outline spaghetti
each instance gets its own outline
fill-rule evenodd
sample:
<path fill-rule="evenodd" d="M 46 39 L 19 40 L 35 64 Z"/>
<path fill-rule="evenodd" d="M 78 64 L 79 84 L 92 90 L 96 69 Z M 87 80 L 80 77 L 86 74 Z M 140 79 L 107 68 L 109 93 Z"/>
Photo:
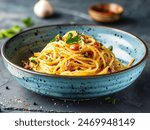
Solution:
<path fill-rule="evenodd" d="M 29 60 L 25 65 L 24 67 L 35 71 L 38 72 L 50 74 L 63 75 L 76 76 L 97 75 L 107 74 L 120 71 L 126 69 L 131 66 L 134 61 L 134 59 L 126 66 L 124 65 L 117 59 L 112 51 L 112 45 L 108 48 L 107 48 L 92 37 L 84 34 L 80 34 L 73 30 L 68 32 L 62 37 L 59 34 L 52 39 L 51 40 L 45 47 L 41 52 L 35 52 L 33 56 L 29 58 Z"/>

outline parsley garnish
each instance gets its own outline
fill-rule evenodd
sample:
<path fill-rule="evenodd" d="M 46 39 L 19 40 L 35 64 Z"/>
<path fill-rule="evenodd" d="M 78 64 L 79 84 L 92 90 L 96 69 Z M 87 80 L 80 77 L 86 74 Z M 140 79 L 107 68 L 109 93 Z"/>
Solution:
<path fill-rule="evenodd" d="M 47 60 L 50 62 L 53 60 L 50 58 Z"/>
<path fill-rule="evenodd" d="M 0 39 L 6 38 L 10 38 L 15 35 L 15 34 L 20 32 L 21 31 L 21 27 L 17 25 L 12 26 L 11 28 L 7 29 L 1 29 L 0 32 Z"/>
<path fill-rule="evenodd" d="M 71 39 L 73 35 L 71 34 L 73 33 L 70 33 L 67 35 L 66 42 Z"/>
<path fill-rule="evenodd" d="M 77 35 L 73 37 L 73 35 L 74 34 L 70 33 L 67 35 L 66 42 L 68 44 L 74 44 L 78 42 L 81 38 L 80 39 L 79 35 Z"/>
<path fill-rule="evenodd" d="M 113 46 L 109 46 L 108 48 L 111 52 L 113 50 Z"/>
<path fill-rule="evenodd" d="M 22 21 L 26 27 L 29 27 L 33 26 L 34 23 L 33 22 L 31 18 L 29 17 L 22 19 Z"/>
<path fill-rule="evenodd" d="M 107 97 L 103 100 L 107 103 L 110 104 L 114 104 L 114 105 L 119 101 L 115 98 L 111 97 Z"/>
<path fill-rule="evenodd" d="M 13 25 L 11 29 L 10 27 L 10 30 L 16 33 L 20 32 L 22 30 L 20 26 L 16 25 L 14 25 L 14 27 Z"/>
<path fill-rule="evenodd" d="M 54 39 L 53 37 L 50 41 L 50 43 L 58 40 L 54 37 Z"/>
<path fill-rule="evenodd" d="M 19 25 L 15 25 L 10 28 L 8 29 L 0 29 L 0 40 L 4 38 L 9 38 L 13 37 L 16 33 L 19 33 L 22 29 Z M 26 27 L 32 26 L 33 24 L 32 19 L 30 17 L 26 17 L 28 18 L 22 19 L 22 21 Z"/>
<path fill-rule="evenodd" d="M 51 42 L 49 43 L 56 41 L 60 41 L 58 40 L 62 39 L 60 34 L 57 35 L 49 41 Z"/>
<path fill-rule="evenodd" d="M 35 64 L 36 64 L 38 63 L 34 60 L 36 59 L 31 59 L 31 62 Z"/>
<path fill-rule="evenodd" d="M 0 40 L 4 38 L 2 37 L 4 37 L 2 32 L 1 31 L 0 29 Z"/>
<path fill-rule="evenodd" d="M 84 57 L 89 57 L 89 56 L 88 52 L 85 52 L 84 55 Z"/>
<path fill-rule="evenodd" d="M 78 35 L 72 38 L 67 41 L 65 42 L 69 44 L 74 44 L 78 42 L 80 39 L 80 37 Z"/>

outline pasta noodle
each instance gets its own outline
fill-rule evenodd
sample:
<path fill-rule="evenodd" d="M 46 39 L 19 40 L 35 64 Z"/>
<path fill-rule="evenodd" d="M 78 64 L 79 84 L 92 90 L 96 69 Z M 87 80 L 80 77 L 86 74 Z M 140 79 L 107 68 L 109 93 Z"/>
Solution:
<path fill-rule="evenodd" d="M 97 40 L 90 36 L 84 34 L 80 34 L 74 30 L 67 32 L 62 38 L 59 34 L 52 39 L 45 47 L 41 52 L 35 52 L 33 56 L 29 58 L 29 62 L 25 63 L 25 68 L 27 68 L 38 72 L 50 74 L 62 75 L 77 76 L 98 75 L 107 74 L 117 72 L 126 69 L 131 66 L 134 61 L 134 57 L 131 61 L 127 66 L 123 65 L 115 56 L 112 51 L 112 45 L 108 48 L 106 48 L 103 44 L 98 42 Z"/>

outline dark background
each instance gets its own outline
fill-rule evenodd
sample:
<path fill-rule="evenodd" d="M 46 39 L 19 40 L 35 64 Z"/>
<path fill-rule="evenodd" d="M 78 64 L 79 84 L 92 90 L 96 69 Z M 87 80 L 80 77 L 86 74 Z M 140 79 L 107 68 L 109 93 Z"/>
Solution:
<path fill-rule="evenodd" d="M 36 26 L 48 24 L 57 24 L 68 23 L 72 24 L 75 23 L 96 24 L 118 28 L 132 33 L 138 36 L 146 42 L 150 49 L 150 0 L 53 0 L 49 1 L 54 5 L 55 11 L 55 15 L 48 19 L 41 19 L 36 17 L 33 12 L 33 7 L 37 0 L 0 0 L 0 29 L 4 28 L 8 28 L 15 24 L 22 26 L 21 19 L 29 16 L 34 20 Z M 2 61 L 1 54 L 0 55 L 0 111 L 5 112 L 150 112 L 150 58 L 148 55 L 148 61 L 143 73 L 138 79 L 138 80 L 126 89 L 117 93 L 110 95 L 112 98 L 117 100 L 116 104 L 112 104 L 105 100 L 108 96 L 90 100 L 88 101 L 64 101 L 55 99 L 48 97 L 42 96 L 34 93 L 24 88 L 19 85 L 5 68 Z M 88 8 L 91 4 L 98 3 L 102 2 L 114 2 L 120 4 L 124 7 L 125 11 L 121 20 L 117 22 L 113 23 L 105 24 L 93 22 L 89 17 L 87 12 Z M 0 41 L 0 48 L 6 40 L 5 39 Z"/>

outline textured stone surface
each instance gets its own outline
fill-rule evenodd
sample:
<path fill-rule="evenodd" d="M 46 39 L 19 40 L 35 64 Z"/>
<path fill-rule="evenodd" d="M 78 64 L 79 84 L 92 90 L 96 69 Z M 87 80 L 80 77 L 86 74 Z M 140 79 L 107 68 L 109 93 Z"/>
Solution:
<path fill-rule="evenodd" d="M 106 97 L 102 97 L 97 99 L 93 99 L 89 101 L 64 101 L 55 99 L 48 97 L 42 96 L 34 93 L 20 86 L 16 81 L 5 68 L 2 61 L 0 53 L 0 107 L 3 112 L 55 112 L 150 112 L 150 81 L 149 83 L 150 75 L 150 56 L 148 56 L 148 60 L 147 65 L 144 71 L 141 75 L 136 82 L 126 89 L 122 91 L 110 96 L 118 100 L 116 104 L 112 104 L 105 101 Z M 98 0 L 82 0 L 82 5 L 80 0 L 51 0 L 56 12 L 54 16 L 48 19 L 40 19 L 36 17 L 33 13 L 32 9 L 36 1 L 37 0 L 0 0 L 0 28 L 6 28 L 10 27 L 15 24 L 22 26 L 21 19 L 28 16 L 32 17 L 35 22 L 35 26 L 50 24 L 73 23 L 90 23 L 114 27 L 128 31 L 135 34 L 145 41 L 150 49 L 150 46 L 150 12 L 150 7 L 149 9 L 150 1 L 148 0 L 133 0 L 135 1 L 127 0 L 126 1 L 120 0 L 102 0 L 99 2 L 116 2 L 124 6 L 125 10 L 122 20 L 115 23 L 107 24 L 102 24 L 93 22 L 87 15 L 87 10 L 90 4 L 95 3 L 100 1 Z M 6 39 L 0 41 L 0 48 L 2 45 Z"/>

